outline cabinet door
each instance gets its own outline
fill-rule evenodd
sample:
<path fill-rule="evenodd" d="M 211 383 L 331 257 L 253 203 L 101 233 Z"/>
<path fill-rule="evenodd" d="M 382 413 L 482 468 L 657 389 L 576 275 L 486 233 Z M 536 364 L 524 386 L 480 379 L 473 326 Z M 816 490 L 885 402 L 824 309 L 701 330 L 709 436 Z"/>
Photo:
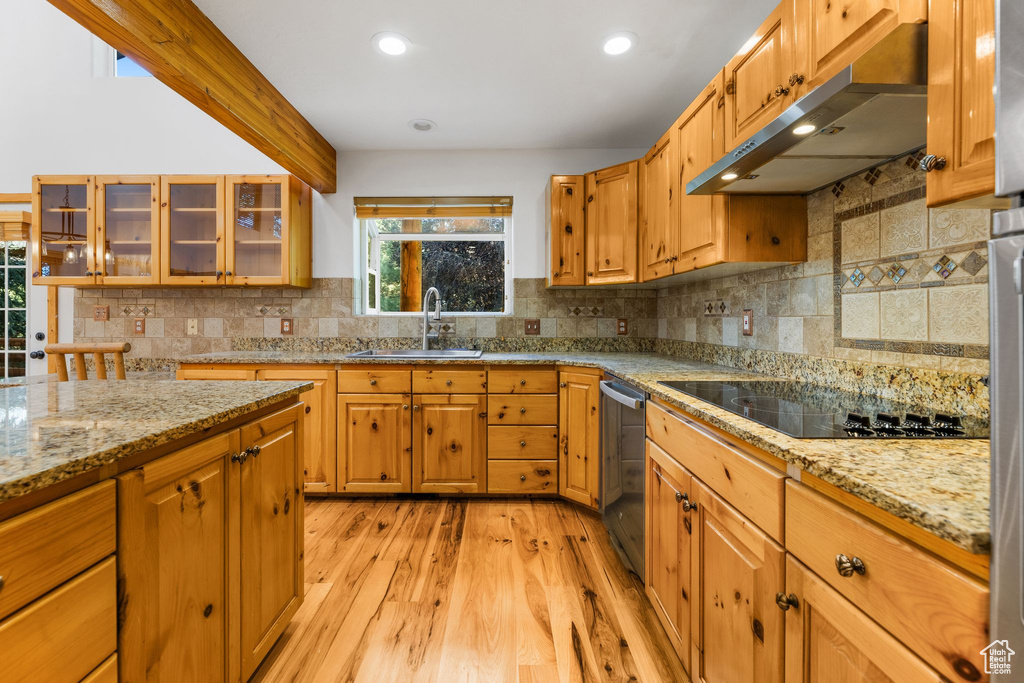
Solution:
<path fill-rule="evenodd" d="M 725 150 L 733 150 L 775 118 L 793 101 L 793 92 L 788 83 L 794 67 L 794 0 L 782 0 L 743 47 L 741 51 L 729 61 L 725 68 L 725 115 L 726 121 Z"/>
<path fill-rule="evenodd" d="M 724 154 L 725 98 L 723 87 L 724 72 L 720 72 L 703 90 L 676 121 L 673 132 L 677 154 L 677 169 L 680 197 L 676 204 L 678 233 L 675 272 L 684 272 L 721 260 L 723 231 L 720 225 L 724 198 L 716 195 L 686 195 L 686 184 L 708 168 Z"/>
<path fill-rule="evenodd" d="M 677 250 L 675 223 L 677 219 L 675 212 L 675 157 L 672 130 L 668 130 L 642 160 L 639 165 L 640 211 L 640 268 L 643 281 L 649 281 L 671 274 Z"/>
<path fill-rule="evenodd" d="M 637 282 L 637 193 L 638 163 L 633 161 L 586 175 L 587 197 L 586 213 L 587 231 L 586 247 L 587 257 L 587 284 L 603 284 Z"/>
<path fill-rule="evenodd" d="M 599 441 L 600 420 L 599 405 L 600 401 L 599 376 L 572 372 L 560 372 L 559 395 L 559 471 L 560 493 L 563 497 L 594 508 L 599 506 L 600 464 Z"/>
<path fill-rule="evenodd" d="M 262 380 L 312 381 L 315 387 L 299 397 L 305 404 L 303 410 L 305 422 L 302 452 L 304 491 L 317 493 L 333 492 L 337 490 L 336 468 L 337 464 L 336 430 L 337 426 L 336 413 L 337 396 L 336 373 L 333 369 L 311 370 L 283 369 L 258 370 L 258 378 Z"/>
<path fill-rule="evenodd" d="M 300 406 L 296 405 L 243 426 L 240 431 L 240 447 L 249 456 L 241 463 L 239 560 L 240 564 L 241 662 L 242 680 L 246 680 L 269 651 L 301 604 L 303 597 L 303 498 L 301 488 L 301 464 L 299 454 L 303 428 Z"/>
<path fill-rule="evenodd" d="M 550 285 L 584 285 L 584 240 L 585 236 L 584 205 L 585 198 L 584 177 L 580 175 L 559 176 L 553 175 L 550 182 L 550 196 L 551 210 L 550 221 L 551 259 L 549 272 L 551 272 Z"/>
<path fill-rule="evenodd" d="M 288 247 L 288 231 L 291 220 L 289 201 L 289 176 L 228 176 L 225 181 L 227 211 L 226 232 L 226 280 L 229 284 L 244 285 L 287 285 Z"/>
<path fill-rule="evenodd" d="M 691 671 L 691 586 L 690 575 L 691 571 L 692 501 L 691 475 L 651 440 L 646 441 L 646 466 L 645 487 L 646 491 L 645 542 L 646 592 L 685 669 Z"/>
<path fill-rule="evenodd" d="M 786 596 L 790 596 L 790 606 L 785 613 L 786 643 L 785 669 L 787 683 L 814 683 L 820 681 L 832 683 L 859 683 L 863 681 L 890 681 L 901 683 L 945 680 L 903 645 L 794 558 L 787 555 L 786 568 Z"/>
<path fill-rule="evenodd" d="M 240 674 L 238 653 L 239 583 L 236 540 L 239 532 L 239 464 L 231 460 L 240 448 L 238 430 L 212 437 L 117 476 L 119 605 L 118 651 L 121 681 L 239 680 Z"/>
<path fill-rule="evenodd" d="M 165 285 L 203 285 L 224 284 L 225 258 L 224 176 L 161 176 L 161 283 Z"/>
<path fill-rule="evenodd" d="M 95 226 L 95 195 L 93 178 L 85 176 L 35 176 L 33 180 L 32 209 L 33 218 L 32 231 L 33 284 L 46 285 L 89 285 L 95 282 L 96 259 Z"/>
<path fill-rule="evenodd" d="M 901 24 L 929 21 L 927 0 L 847 0 L 841 3 L 833 0 L 795 0 L 796 31 L 796 67 L 785 72 L 786 86 L 794 88 L 791 94 L 799 97 L 820 85 L 860 57 Z M 794 0 L 783 0 L 791 4 Z"/>
<path fill-rule="evenodd" d="M 160 187 L 159 176 L 101 176 L 96 178 L 96 266 L 97 284 L 131 286 L 160 284 Z"/>
<path fill-rule="evenodd" d="M 740 681 L 781 681 L 783 676 L 784 621 L 782 612 L 775 602 L 775 595 L 784 589 L 784 550 L 699 480 L 693 480 L 697 506 L 694 533 L 693 569 L 694 589 L 698 602 L 692 625 L 694 631 L 693 680 L 712 683 Z"/>
<path fill-rule="evenodd" d="M 407 394 L 339 394 L 337 408 L 338 490 L 348 492 L 411 492 L 412 429 L 411 424 L 411 396 Z"/>
<path fill-rule="evenodd" d="M 934 168 L 927 176 L 927 205 L 933 206 L 994 193 L 995 180 L 994 99 L 994 0 L 950 0 L 932 4 L 928 30 L 928 107 L 927 152 L 945 160 L 945 168 Z"/>
<path fill-rule="evenodd" d="M 486 396 L 481 395 L 420 395 L 414 396 L 413 437 L 413 492 L 444 492 L 481 493 L 486 491 L 486 440 L 487 418 Z"/>

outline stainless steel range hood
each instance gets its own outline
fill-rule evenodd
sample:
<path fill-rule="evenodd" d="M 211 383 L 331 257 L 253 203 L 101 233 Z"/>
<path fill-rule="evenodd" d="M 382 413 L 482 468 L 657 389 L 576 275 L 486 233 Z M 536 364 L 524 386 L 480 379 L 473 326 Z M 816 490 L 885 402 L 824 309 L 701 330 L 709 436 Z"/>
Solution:
<path fill-rule="evenodd" d="M 904 24 L 897 28 L 862 57 L 794 103 L 774 120 L 687 184 L 686 194 L 736 193 L 747 194 L 805 194 L 923 146 L 926 140 L 927 25 Z M 808 124 L 815 126 L 815 132 L 806 136 L 794 135 L 793 128 Z M 739 177 L 735 180 L 723 180 L 722 176 L 732 172 Z"/>

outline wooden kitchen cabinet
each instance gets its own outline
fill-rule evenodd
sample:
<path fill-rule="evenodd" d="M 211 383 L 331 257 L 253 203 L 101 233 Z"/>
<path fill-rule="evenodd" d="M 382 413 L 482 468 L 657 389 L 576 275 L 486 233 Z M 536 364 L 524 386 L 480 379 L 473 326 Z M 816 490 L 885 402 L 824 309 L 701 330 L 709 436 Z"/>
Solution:
<path fill-rule="evenodd" d="M 241 627 L 241 678 L 246 681 L 268 652 L 301 605 L 303 597 L 303 505 L 300 449 L 304 424 L 300 405 L 294 405 L 243 426 L 240 431 L 240 448 L 250 456 L 241 463 L 239 489 L 240 529 L 238 545 Z"/>
<path fill-rule="evenodd" d="M 96 202 L 96 285 L 134 286 L 155 285 L 160 283 L 160 176 L 98 176 L 95 180 Z"/>
<path fill-rule="evenodd" d="M 305 425 L 302 449 L 304 491 L 316 493 L 337 492 L 337 372 L 332 369 L 298 369 L 271 368 L 258 370 L 257 377 L 261 380 L 310 381 L 315 385 L 313 389 L 299 396 L 304 405 Z"/>
<path fill-rule="evenodd" d="M 995 61 L 995 0 L 949 0 L 932 4 L 928 24 L 928 103 L 927 152 L 942 160 L 944 167 L 935 166 L 927 175 L 927 205 L 931 207 L 993 194 L 995 187 L 995 113 L 993 92 Z"/>
<path fill-rule="evenodd" d="M 408 394 L 339 394 L 337 401 L 337 464 L 338 488 L 339 492 L 380 493 L 412 492 L 412 420 L 411 416 L 412 396 Z"/>
<path fill-rule="evenodd" d="M 73 285 L 89 286 L 95 283 L 96 259 L 95 199 L 94 180 L 91 176 L 34 176 L 33 181 L 32 204 L 32 279 L 34 284 L 51 285 Z"/>
<path fill-rule="evenodd" d="M 691 548 L 693 511 L 692 504 L 692 476 L 662 449 L 648 439 L 646 443 L 645 494 L 645 591 L 683 666 L 687 671 L 691 671 L 691 616 L 693 592 L 691 586 Z"/>
<path fill-rule="evenodd" d="M 457 493 L 482 493 L 486 491 L 487 445 L 487 404 L 485 395 L 414 395 L 413 415 L 412 492 Z"/>
<path fill-rule="evenodd" d="M 638 161 L 632 161 L 586 174 L 586 223 L 587 227 L 586 246 L 586 285 L 630 283 L 637 281 L 638 201 Z"/>
<path fill-rule="evenodd" d="M 639 229 L 640 233 L 639 266 L 642 281 L 649 281 L 672 274 L 673 264 L 678 251 L 677 224 L 678 218 L 675 209 L 677 186 L 674 133 L 670 128 L 639 162 Z"/>
<path fill-rule="evenodd" d="M 179 368 L 176 373 L 176 380 L 215 380 L 238 381 L 256 381 L 258 370 L 249 368 L 236 368 L 228 366 L 220 366 L 210 368 L 188 367 Z"/>
<path fill-rule="evenodd" d="M 550 179 L 550 216 L 549 221 L 550 256 L 548 285 L 580 286 L 585 284 L 584 265 L 585 224 L 584 219 L 585 191 L 584 175 L 552 175 Z"/>
<path fill-rule="evenodd" d="M 225 283 L 231 285 L 291 286 L 308 287 L 312 284 L 311 259 L 311 188 L 292 175 L 242 175 L 225 177 L 225 200 L 227 205 L 225 267 Z"/>
<path fill-rule="evenodd" d="M 600 463 L 599 435 L 600 431 L 600 375 L 581 372 L 560 372 L 558 403 L 559 445 L 559 484 L 561 496 L 595 509 L 599 507 Z"/>
<path fill-rule="evenodd" d="M 783 112 L 794 99 L 794 92 L 788 81 L 795 68 L 795 31 L 794 0 L 782 0 L 742 48 L 727 64 L 724 71 L 725 150 L 733 150 Z M 840 9 L 836 2 L 836 13 Z M 821 0 L 822 5 L 828 0 Z"/>
<path fill-rule="evenodd" d="M 783 681 L 784 611 L 776 605 L 776 594 L 785 589 L 785 550 L 703 483 L 695 479 L 693 491 L 697 507 L 693 521 L 692 580 L 696 603 L 692 619 L 693 643 L 691 676 L 693 680 L 711 683 L 742 681 Z"/>
<path fill-rule="evenodd" d="M 787 606 L 785 613 L 785 683 L 814 683 L 820 681 L 851 683 L 868 680 L 906 682 L 947 680 L 929 667 L 922 660 L 790 555 L 786 562 L 786 589 L 779 596 Z"/>
<path fill-rule="evenodd" d="M 226 255 L 224 193 L 224 176 L 190 176 L 161 176 L 161 285 L 221 285 L 225 283 Z"/>

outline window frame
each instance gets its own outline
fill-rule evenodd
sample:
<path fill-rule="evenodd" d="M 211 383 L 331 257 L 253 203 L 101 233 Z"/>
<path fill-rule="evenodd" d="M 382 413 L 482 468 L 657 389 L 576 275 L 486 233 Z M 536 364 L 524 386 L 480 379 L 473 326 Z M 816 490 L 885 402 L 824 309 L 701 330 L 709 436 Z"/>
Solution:
<path fill-rule="evenodd" d="M 362 295 L 362 309 L 365 315 L 396 317 L 423 316 L 423 312 L 401 311 L 381 311 L 380 242 L 503 242 L 505 257 L 504 277 L 505 283 L 503 311 L 497 312 L 466 312 L 442 311 L 442 315 L 450 317 L 486 317 L 509 316 L 513 314 L 513 279 L 512 216 L 502 216 L 503 228 L 502 233 L 381 233 L 375 229 L 376 219 L 370 218 L 359 219 L 362 234 L 367 244 L 366 256 L 360 259 L 364 285 Z M 370 275 L 374 276 L 374 294 L 376 307 L 370 308 Z M 495 217 L 483 214 L 472 218 L 490 219 Z M 410 216 L 409 219 L 424 220 L 423 216 Z M 430 218 L 445 218 L 444 214 Z M 471 218 L 465 215 L 458 218 Z"/>
<path fill-rule="evenodd" d="M 0 315 L 2 319 L 4 342 L 0 350 L 0 378 L 7 379 L 29 376 L 29 335 L 28 300 L 31 283 L 29 276 L 29 249 L 27 240 L 0 240 L 0 297 Z M 25 304 L 23 308 L 13 308 L 9 306 L 10 274 L 12 270 L 23 270 L 22 285 L 24 289 Z M 24 347 L 20 349 L 12 349 L 10 344 L 11 336 L 10 315 L 11 311 L 24 313 Z M 10 355 L 20 355 L 24 362 L 22 375 L 9 375 Z M 24 250 L 24 259 L 22 264 L 12 264 L 9 259 L 11 244 L 20 244 Z"/>

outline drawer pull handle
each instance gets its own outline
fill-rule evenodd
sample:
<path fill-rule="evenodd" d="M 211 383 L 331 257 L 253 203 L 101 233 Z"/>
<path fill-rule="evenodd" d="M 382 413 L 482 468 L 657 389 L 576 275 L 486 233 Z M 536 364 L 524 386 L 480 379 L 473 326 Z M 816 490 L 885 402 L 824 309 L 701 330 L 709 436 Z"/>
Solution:
<path fill-rule="evenodd" d="M 377 380 L 376 379 L 372 379 L 368 382 L 371 386 L 375 386 L 377 384 Z"/>
<path fill-rule="evenodd" d="M 855 556 L 851 558 L 843 554 L 837 554 L 835 561 L 836 567 L 839 574 L 844 577 L 852 577 L 854 573 L 861 575 L 866 574 L 866 568 L 863 562 L 860 558 Z"/>
<path fill-rule="evenodd" d="M 525 482 L 526 480 L 526 475 L 520 475 L 520 480 L 521 482 Z"/>
<path fill-rule="evenodd" d="M 776 603 L 782 611 L 788 611 L 790 607 L 799 608 L 799 601 L 796 595 L 791 593 L 788 596 L 784 593 L 780 592 L 776 594 Z"/>

